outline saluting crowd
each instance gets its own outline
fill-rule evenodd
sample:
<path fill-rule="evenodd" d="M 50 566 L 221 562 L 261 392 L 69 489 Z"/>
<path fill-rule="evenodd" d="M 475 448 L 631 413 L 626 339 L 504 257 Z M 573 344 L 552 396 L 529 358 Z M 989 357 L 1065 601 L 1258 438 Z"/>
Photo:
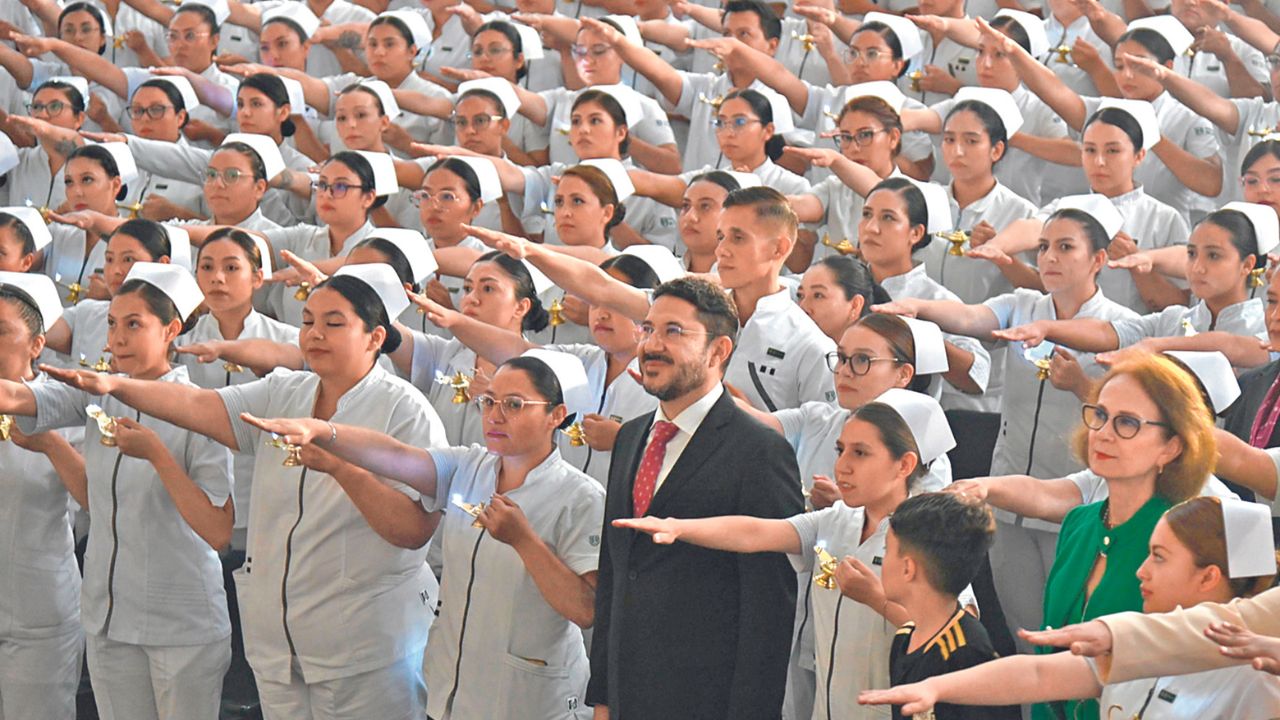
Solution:
<path fill-rule="evenodd" d="M 597 0 L 0 0 L 0 720 L 558 720 L 713 720 L 1280 718 L 1280 591 L 1275 586 L 1280 505 L 1280 1 L 1266 0 Z"/>

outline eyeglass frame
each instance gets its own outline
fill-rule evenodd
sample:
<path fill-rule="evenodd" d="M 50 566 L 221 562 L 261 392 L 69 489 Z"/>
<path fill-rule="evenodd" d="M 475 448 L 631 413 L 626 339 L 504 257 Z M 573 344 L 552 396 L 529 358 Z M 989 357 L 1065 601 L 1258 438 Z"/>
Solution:
<path fill-rule="evenodd" d="M 424 204 L 432 204 L 438 207 L 443 206 L 447 204 L 451 205 L 462 200 L 463 196 L 449 191 L 442 191 L 434 195 L 428 191 L 420 189 L 411 193 L 411 200 L 415 206 L 421 207 Z M 453 200 L 446 200 L 442 198 L 437 199 L 439 195 L 449 194 L 453 196 Z"/>
<path fill-rule="evenodd" d="M 33 116 L 38 113 L 42 114 L 46 117 L 54 117 L 59 115 L 65 110 L 72 107 L 71 103 L 63 100 L 55 100 L 45 103 L 29 102 L 25 103 L 29 116 Z M 52 110 L 54 106 L 58 106 L 56 110 Z"/>
<path fill-rule="evenodd" d="M 358 189 L 362 193 L 372 191 L 372 188 L 367 187 L 362 184 L 352 184 L 340 181 L 330 184 L 323 180 L 318 180 L 310 184 L 313 193 L 318 194 L 325 194 L 334 199 L 342 199 L 353 189 Z"/>
<path fill-rule="evenodd" d="M 493 124 L 507 118 L 502 115 L 485 113 L 474 115 L 469 118 L 455 113 L 448 118 L 450 125 L 456 129 L 466 130 L 470 127 L 474 128 L 477 132 L 482 132 Z M 480 123 L 481 119 L 484 123 Z"/>
<path fill-rule="evenodd" d="M 1125 413 L 1117 414 L 1113 416 L 1104 408 L 1096 404 L 1085 403 L 1081 408 L 1081 419 L 1086 428 L 1092 431 L 1101 431 L 1110 423 L 1113 431 L 1118 438 L 1127 440 L 1136 437 L 1145 425 L 1151 425 L 1165 428 L 1167 430 L 1172 431 L 1170 424 L 1166 422 L 1149 420 Z M 1132 421 L 1137 423 L 1133 430 L 1128 436 L 1121 431 L 1121 426 L 1117 421 L 1122 419 Z M 1090 424 L 1089 418 L 1092 413 L 1102 415 L 1102 422 L 1096 427 Z"/>
<path fill-rule="evenodd" d="M 762 126 L 766 124 L 763 120 L 743 115 L 738 115 L 731 118 L 722 118 L 718 116 L 712 119 L 712 124 L 714 132 L 727 132 L 732 135 L 736 135 L 744 131 L 748 125 L 759 122 Z"/>
<path fill-rule="evenodd" d="M 890 361 L 897 365 L 903 365 L 905 361 L 895 357 L 886 357 L 874 356 L 863 353 L 856 353 L 847 356 L 838 350 L 828 352 L 824 356 L 829 371 L 834 374 L 838 373 L 841 366 L 847 366 L 851 374 L 858 376 L 864 376 L 868 374 L 875 362 L 884 361 Z M 856 369 L 853 362 L 856 357 L 866 357 L 866 368 L 860 372 Z"/>
<path fill-rule="evenodd" d="M 176 106 L 170 105 L 154 104 L 145 107 L 131 106 L 127 107 L 126 111 L 130 118 L 136 120 L 142 119 L 144 115 L 149 117 L 153 120 L 158 120 L 166 115 L 167 111 L 172 110 L 176 113 Z"/>
<path fill-rule="evenodd" d="M 697 330 L 689 329 L 677 324 L 667 323 L 662 330 L 661 339 L 664 344 L 681 342 L 687 336 L 694 336 L 698 335 L 711 336 L 710 332 L 706 330 Z M 658 327 L 646 321 L 641 323 L 638 327 L 642 342 L 646 342 L 658 334 Z"/>
<path fill-rule="evenodd" d="M 496 410 L 505 418 L 515 416 L 522 412 L 525 407 L 531 405 L 552 406 L 551 401 L 543 401 L 527 400 L 518 396 L 509 396 L 499 399 L 490 394 L 486 393 L 476 397 L 473 401 L 482 414 Z M 512 407 L 509 415 L 506 403 L 519 401 L 519 407 Z"/>
<path fill-rule="evenodd" d="M 889 132 L 889 128 L 870 129 L 864 128 L 852 133 L 847 133 L 841 132 L 833 136 L 833 140 L 839 149 L 843 149 L 846 143 L 851 143 L 857 148 L 863 148 L 874 142 L 876 136 L 881 133 L 885 133 Z M 867 135 L 866 139 L 860 140 L 859 138 Z"/>
<path fill-rule="evenodd" d="M 207 185 L 219 180 L 222 187 L 229 187 L 245 178 L 253 178 L 253 173 L 250 171 L 245 171 L 238 168 L 227 168 L 221 171 L 216 168 L 210 167 L 206 167 L 203 176 L 203 184 Z M 236 177 L 229 177 L 234 173 Z"/>
<path fill-rule="evenodd" d="M 206 31 L 195 31 L 189 30 L 183 33 L 170 30 L 166 32 L 165 37 L 167 42 L 171 44 L 177 41 L 182 41 L 188 43 L 193 43 L 198 39 L 202 37 L 211 37 L 213 33 Z"/>

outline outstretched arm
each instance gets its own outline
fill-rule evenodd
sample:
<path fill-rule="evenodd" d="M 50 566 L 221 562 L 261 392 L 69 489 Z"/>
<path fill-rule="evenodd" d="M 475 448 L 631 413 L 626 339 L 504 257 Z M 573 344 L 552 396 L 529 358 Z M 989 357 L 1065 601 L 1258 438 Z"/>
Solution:
<path fill-rule="evenodd" d="M 970 305 L 955 301 L 941 300 L 924 300 L 912 298 L 904 298 L 885 304 L 872 306 L 872 311 L 920 318 L 933 322 L 946 332 L 986 340 L 991 340 L 991 333 L 1001 328 L 994 312 L 984 305 Z"/>
<path fill-rule="evenodd" d="M 56 38 L 36 38 L 20 35 L 12 35 L 11 38 L 22 52 L 30 57 L 52 52 L 69 65 L 74 73 L 81 75 L 90 81 L 99 83 L 124 100 L 128 101 L 128 82 L 124 72 L 104 57 Z"/>
<path fill-rule="evenodd" d="M 632 529 L 651 535 L 656 544 L 671 544 L 677 540 L 707 548 L 741 553 L 780 552 L 800 555 L 804 550 L 800 545 L 800 537 L 789 521 L 747 516 L 725 516 L 693 519 L 659 518 L 649 516 L 640 518 L 625 518 L 612 521 L 615 527 Z"/>
<path fill-rule="evenodd" d="M 408 296 L 426 315 L 428 320 L 438 327 L 449 330 L 462 343 L 484 359 L 499 365 L 529 349 L 539 347 L 518 334 L 467 316 L 453 309 L 445 307 L 431 300 L 424 294 L 409 292 Z"/>
<path fill-rule="evenodd" d="M 998 330 L 992 333 L 993 338 L 1014 342 L 1021 342 L 1027 347 L 1033 347 L 1046 340 L 1084 352 L 1099 353 L 1118 349 L 1120 339 L 1111 323 L 1104 320 L 1089 318 L 1075 318 L 1063 320 L 1040 320 L 1004 330 Z"/>
<path fill-rule="evenodd" d="M 1044 480 L 1025 475 L 1008 475 L 976 478 L 956 481 L 943 490 L 986 502 L 993 506 L 1022 516 L 1060 523 L 1070 511 L 1082 503 L 1084 498 L 1075 482 L 1064 478 Z"/>
<path fill-rule="evenodd" d="M 1067 653 L 1048 655 L 1016 655 L 987 662 L 959 671 L 932 677 L 924 681 L 882 690 L 861 691 L 858 700 L 861 705 L 901 704 L 904 715 L 928 712 L 937 703 L 992 706 L 1099 697 L 1102 689 L 1086 659 Z"/>

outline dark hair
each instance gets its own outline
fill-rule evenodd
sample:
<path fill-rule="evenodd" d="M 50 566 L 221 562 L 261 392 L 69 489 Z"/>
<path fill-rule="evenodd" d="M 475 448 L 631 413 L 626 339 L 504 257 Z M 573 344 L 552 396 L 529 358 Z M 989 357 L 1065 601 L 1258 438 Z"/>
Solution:
<path fill-rule="evenodd" d="M 493 20 L 480 25 L 471 36 L 473 40 L 478 37 L 480 33 L 487 31 L 494 31 L 503 34 L 512 45 L 513 49 L 513 55 L 523 56 L 524 49 L 521 37 L 515 26 L 505 20 Z M 516 70 L 516 81 L 523 79 L 528 72 L 528 61 L 522 57 L 521 61 Z"/>
<path fill-rule="evenodd" d="M 1163 517 L 1168 527 L 1193 555 L 1196 566 L 1200 568 L 1217 565 L 1234 598 L 1251 597 L 1272 588 L 1275 584 L 1276 577 L 1274 573 L 1264 576 L 1231 578 L 1229 571 L 1229 551 L 1221 499 L 1217 497 L 1198 496 L 1182 502 L 1168 510 Z"/>
<path fill-rule="evenodd" d="M 753 13 L 758 17 L 762 32 L 766 40 L 780 39 L 782 32 L 782 21 L 770 6 L 759 0 L 730 0 L 725 3 L 721 16 L 722 24 L 729 14 L 743 12 Z"/>
<path fill-rule="evenodd" d="M 850 301 L 856 296 L 864 298 L 865 302 L 860 315 L 864 317 L 871 313 L 871 305 L 887 303 L 893 301 L 887 291 L 876 282 L 865 262 L 858 258 L 842 255 L 832 255 L 824 258 L 816 263 L 829 269 L 845 298 Z"/>
<path fill-rule="evenodd" d="M 66 156 L 66 166 L 73 160 L 79 158 L 85 158 L 97 162 L 109 178 L 121 178 L 120 171 L 113 155 L 99 144 L 79 146 Z M 120 202 L 127 196 L 128 190 L 127 185 L 123 183 L 115 199 Z"/>
<path fill-rule="evenodd" d="M 402 338 L 400 333 L 394 326 L 394 318 L 388 318 L 386 308 L 377 292 L 364 281 L 349 275 L 334 275 L 318 284 L 315 289 L 327 287 L 334 290 L 350 303 L 354 312 L 362 321 L 366 332 L 371 332 L 378 327 L 383 327 L 386 331 L 386 336 L 380 349 L 381 353 L 392 353 L 400 346 Z"/>
<path fill-rule="evenodd" d="M 149 254 L 152 261 L 157 261 L 162 257 L 172 257 L 172 247 L 169 235 L 162 224 L 146 219 L 136 218 L 125 221 L 108 236 L 108 241 L 118 235 L 128 236 L 138 241 Z"/>
<path fill-rule="evenodd" d="M 615 227 L 624 221 L 626 209 L 624 203 L 618 199 L 617 192 L 607 174 L 599 168 L 591 165 L 577 165 L 566 169 L 561 174 L 561 183 L 565 177 L 576 177 L 587 184 L 602 206 L 607 205 L 612 205 L 614 209 L 611 217 L 605 227 L 603 239 L 607 242 L 607 234 Z"/>
<path fill-rule="evenodd" d="M 99 55 L 103 54 L 107 46 L 106 33 L 105 35 L 106 24 L 101 10 L 93 4 L 86 2 L 73 2 L 64 7 L 59 15 L 57 23 L 60 29 L 62 21 L 69 15 L 76 12 L 85 12 L 91 15 L 98 25 L 100 31 L 104 35 L 102 44 L 98 50 Z"/>
<path fill-rule="evenodd" d="M 857 320 L 854 325 L 871 331 L 886 341 L 894 358 L 898 363 L 909 365 L 914 369 L 916 360 L 916 350 L 914 336 L 908 324 L 900 317 L 894 315 L 879 313 L 869 313 Z M 926 394 L 932 379 L 930 375 L 914 374 L 906 389 Z"/>
<path fill-rule="evenodd" d="M 729 193 L 742 189 L 740 184 L 734 176 L 723 170 L 710 170 L 699 174 L 690 179 L 688 186 L 704 181 L 717 185 Z"/>
<path fill-rule="evenodd" d="M 445 170 L 454 174 L 462 181 L 468 195 L 473 203 L 481 200 L 482 196 L 479 179 L 471 165 L 467 162 L 457 157 L 444 157 L 435 161 L 427 170 L 427 176 L 438 170 Z"/>
<path fill-rule="evenodd" d="M 367 216 L 386 203 L 389 197 L 376 195 L 376 182 L 373 168 L 369 160 L 357 152 L 348 150 L 333 154 L 323 165 L 338 162 L 348 167 L 359 178 L 361 191 L 375 194 L 374 202 L 367 211 Z"/>
<path fill-rule="evenodd" d="M 289 105 L 291 114 L 302 114 L 306 108 L 292 108 L 286 86 L 279 76 L 268 73 L 256 73 L 241 80 L 237 94 L 239 89 L 250 88 L 262 93 L 278 108 Z M 296 132 L 296 125 L 287 115 L 280 125 L 280 132 L 283 137 L 290 137 Z"/>
<path fill-rule="evenodd" d="M 1249 170 L 1252 166 L 1265 157 L 1269 156 L 1280 159 L 1280 141 L 1276 140 L 1264 140 L 1250 148 L 1242 162 L 1240 171 L 1242 175 Z"/>
<path fill-rule="evenodd" d="M 901 41 L 894 30 L 884 23 L 877 21 L 870 21 L 862 24 L 850 37 L 850 45 L 852 45 L 852 38 L 863 32 L 873 32 L 880 36 L 889 48 L 895 61 L 900 61 L 904 59 Z M 905 62 L 897 75 L 901 78 L 906 72 L 908 67 Z"/>
<path fill-rule="evenodd" d="M 239 153 L 247 159 L 250 165 L 254 181 L 267 181 L 264 161 L 255 149 L 246 143 L 237 141 L 233 141 L 221 145 L 215 149 L 214 154 L 227 151 Z"/>
<path fill-rule="evenodd" d="M 637 256 L 626 254 L 620 254 L 607 259 L 598 266 L 603 270 L 613 270 L 623 275 L 631 286 L 640 289 L 651 289 L 660 284 L 658 276 L 649 264 Z"/>
<path fill-rule="evenodd" d="M 281 23 L 298 36 L 300 43 L 305 43 L 310 39 L 307 33 L 298 22 L 284 15 L 277 15 L 261 23 L 264 30 L 266 26 L 275 23 Z"/>
<path fill-rule="evenodd" d="M 1176 356 L 1167 352 L 1160 353 L 1189 376 L 1197 389 L 1200 397 L 1208 411 L 1208 415 L 1211 423 L 1216 423 L 1219 414 L 1216 410 L 1211 396 L 1206 386 L 1197 373 L 1189 366 Z M 1223 410 L 1224 414 L 1229 409 L 1229 407 Z"/>
<path fill-rule="evenodd" d="M 215 242 L 226 240 L 238 246 L 243 252 L 252 268 L 256 270 L 262 269 L 264 265 L 260 249 L 258 245 L 247 232 L 237 227 L 221 227 L 209 234 L 200 247 L 196 257 L 197 263 L 205 249 Z"/>
<path fill-rule="evenodd" d="M 1031 47 L 1029 35 L 1024 27 L 1011 16 L 1000 16 L 992 20 L 990 24 L 992 28 L 1002 31 L 1007 36 L 1012 39 L 1024 50 L 1029 54 L 1031 53 Z"/>
<path fill-rule="evenodd" d="M 798 218 L 787 199 L 781 192 L 771 187 L 762 185 L 733 191 L 729 193 L 722 205 L 723 210 L 727 210 L 734 207 L 749 206 L 754 208 L 757 220 L 780 223 L 788 234 L 794 238 L 799 224 Z"/>
<path fill-rule="evenodd" d="M 1089 117 L 1084 126 L 1085 131 L 1095 122 L 1099 122 L 1116 127 L 1124 132 L 1132 142 L 1135 153 L 1143 150 L 1144 142 L 1144 136 L 1143 131 L 1137 120 L 1128 112 L 1115 107 L 1109 107 L 1098 110 Z"/>
<path fill-rule="evenodd" d="M 55 90 L 63 93 L 73 112 L 78 115 L 83 113 L 86 108 L 86 100 L 78 88 L 71 84 L 60 80 L 47 80 L 39 85 L 32 94 L 33 97 L 42 90 L 47 89 Z"/>
<path fill-rule="evenodd" d="M 565 403 L 559 380 L 552 368 L 539 358 L 531 356 L 516 356 L 502 363 L 501 367 L 509 367 L 526 372 L 535 391 L 542 399 L 549 403 L 545 409 L 548 414 L 557 406 Z M 571 425 L 576 418 L 576 413 L 569 412 L 558 428 L 563 429 Z"/>
<path fill-rule="evenodd" d="M 423 50 L 423 48 L 417 48 L 413 34 L 407 24 L 401 19 L 393 15 L 380 15 L 369 23 L 368 29 L 371 32 L 373 28 L 383 25 L 389 26 L 396 30 L 405 40 L 408 47 Z"/>
<path fill-rule="evenodd" d="M 707 344 L 719 337 L 728 337 L 736 347 L 739 328 L 737 307 L 731 296 L 721 287 L 704 279 L 689 276 L 671 280 L 658 286 L 653 293 L 654 301 L 667 295 L 684 301 L 694 306 L 697 319 L 707 330 Z"/>
<path fill-rule="evenodd" d="M 412 271 L 412 266 L 402 250 L 395 244 L 381 237 L 370 237 L 357 244 L 356 249 L 364 247 L 379 253 L 386 258 L 386 262 L 395 272 L 402 284 L 410 285 L 414 292 L 420 292 L 420 287 Z"/>
<path fill-rule="evenodd" d="M 848 113 L 857 112 L 869 115 L 879 122 L 886 131 L 897 130 L 899 134 L 898 141 L 891 150 L 891 156 L 895 157 L 901 152 L 901 142 L 903 127 L 900 115 L 888 102 L 876 96 L 861 96 L 849 100 L 841 110 L 837 119 L 838 124 Z"/>
<path fill-rule="evenodd" d="M 136 278 L 125 282 L 115 294 L 115 298 L 136 293 L 142 297 L 151 313 L 165 325 L 181 318 L 176 305 L 171 298 L 156 286 L 144 280 Z M 190 332 L 194 327 L 199 317 L 199 313 L 194 312 L 184 321 L 178 335 Z"/>
<path fill-rule="evenodd" d="M 590 88 L 579 93 L 572 105 L 571 112 L 576 111 L 580 106 L 589 102 L 594 102 L 600 106 L 616 125 L 624 128 L 627 132 L 619 143 L 618 150 L 620 157 L 626 157 L 629 151 L 630 137 L 630 130 L 627 124 L 625 112 L 618 100 L 610 93 L 602 90 Z"/>
<path fill-rule="evenodd" d="M 1168 40 L 1160 33 L 1150 28 L 1143 27 L 1130 30 L 1121 35 L 1116 43 L 1117 47 L 1121 42 L 1132 41 L 1140 45 L 1152 54 L 1158 63 L 1162 65 L 1173 61 L 1176 54 Z"/>
<path fill-rule="evenodd" d="M 179 127 L 185 128 L 190 119 L 189 115 L 186 111 L 185 102 L 181 93 L 174 84 L 163 79 L 155 78 L 142 83 L 134 90 L 134 94 L 139 90 L 145 88 L 153 88 L 162 91 L 173 106 L 175 115 L 180 112 L 186 113 Z"/>
<path fill-rule="evenodd" d="M 1079 224 L 1083 230 L 1090 244 L 1090 248 L 1093 253 L 1105 250 L 1110 246 L 1111 240 L 1102 224 L 1090 214 L 1081 210 L 1070 208 L 1064 208 L 1056 211 L 1046 219 L 1044 226 L 1058 219 L 1070 220 Z"/>
<path fill-rule="evenodd" d="M 735 99 L 740 99 L 746 102 L 763 125 L 771 124 L 774 120 L 772 105 L 765 95 L 754 89 L 747 88 L 733 91 L 724 96 L 724 102 Z M 775 132 L 765 143 L 765 153 L 769 159 L 776 160 L 781 157 L 785 143 L 781 133 Z M 720 107 L 723 108 L 723 102 Z"/>
<path fill-rule="evenodd" d="M 908 220 L 910 227 L 921 226 L 928 228 L 928 208 L 923 192 L 915 183 L 903 177 L 889 177 L 877 183 L 867 195 L 868 198 L 877 191 L 884 190 L 896 193 L 906 205 Z M 932 238 L 929 233 L 925 232 L 920 240 L 912 246 L 911 251 L 915 252 L 930 243 Z"/>
<path fill-rule="evenodd" d="M 184 12 L 197 14 L 200 18 L 210 29 L 210 36 L 218 36 L 220 32 L 220 27 L 216 15 L 210 7 L 201 4 L 191 3 L 184 3 L 177 8 L 174 13 L 174 17 Z"/>
<path fill-rule="evenodd" d="M 36 252 L 35 242 L 34 237 L 26 224 L 16 216 L 5 212 L 0 212 L 0 229 L 5 229 L 12 228 L 14 233 L 22 246 L 22 253 L 25 255 L 32 254 Z"/>
<path fill-rule="evenodd" d="M 895 408 L 885 403 L 872 401 L 851 412 L 849 420 L 861 420 L 875 426 L 886 448 L 896 461 L 908 453 L 916 454 L 917 461 L 916 466 L 905 480 L 908 491 L 928 473 L 928 465 L 923 461 L 915 438 L 908 425 Z"/>
<path fill-rule="evenodd" d="M 355 82 L 339 91 L 338 96 L 347 95 L 357 91 L 366 93 L 374 99 L 380 115 L 385 116 L 387 113 L 380 96 L 371 88 L 359 82 Z"/>
<path fill-rule="evenodd" d="M 550 317 L 537 294 L 531 274 L 523 262 L 498 251 L 489 251 L 477 259 L 475 263 L 492 262 L 505 272 L 515 283 L 515 297 L 517 301 L 524 299 L 530 300 L 530 308 L 522 322 L 522 330 L 539 332 L 547 327 Z"/>
<path fill-rule="evenodd" d="M 1250 255 L 1254 255 L 1254 268 L 1261 268 L 1266 266 L 1267 259 L 1265 254 L 1258 251 L 1258 244 L 1256 231 L 1252 223 L 1246 215 L 1240 211 L 1228 209 L 1219 209 L 1206 216 L 1197 224 L 1208 223 L 1217 226 L 1229 234 L 1232 245 L 1238 253 L 1240 260 Z"/>
<path fill-rule="evenodd" d="M 506 108 L 501 99 L 494 93 L 486 89 L 480 88 L 471 88 L 460 95 L 455 107 L 467 99 L 472 98 L 476 98 L 491 102 L 495 105 L 496 110 L 496 114 L 505 119 L 511 119 L 507 117 Z"/>
<path fill-rule="evenodd" d="M 983 125 L 992 148 L 999 144 L 1004 144 L 1001 156 L 994 161 L 993 165 L 1001 160 L 1007 155 L 1008 143 L 1008 134 L 1004 122 L 996 111 L 987 103 L 974 100 L 964 100 L 954 105 L 952 109 L 947 115 L 944 125 L 960 112 L 967 111 L 973 113 L 978 120 Z"/>
<path fill-rule="evenodd" d="M 906 499 L 899 504 L 889 519 L 890 525 L 902 549 L 915 557 L 929 585 L 938 591 L 950 595 L 958 595 L 973 581 L 981 567 L 983 560 L 993 543 L 996 527 L 991 510 L 986 504 L 968 499 L 958 493 L 930 492 Z"/>
<path fill-rule="evenodd" d="M 43 323 L 43 317 L 34 299 L 23 290 L 15 286 L 0 283 L 0 300 L 8 301 L 18 312 L 19 318 L 33 338 L 44 334 Z"/>

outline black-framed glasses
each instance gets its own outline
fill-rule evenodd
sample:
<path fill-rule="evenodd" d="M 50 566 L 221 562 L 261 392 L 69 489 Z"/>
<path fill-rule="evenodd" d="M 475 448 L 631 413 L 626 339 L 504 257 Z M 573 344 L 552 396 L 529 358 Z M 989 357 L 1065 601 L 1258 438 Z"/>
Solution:
<path fill-rule="evenodd" d="M 501 121 L 504 117 L 500 115 L 482 114 L 469 117 L 454 114 L 449 118 L 450 122 L 456 130 L 465 130 L 469 128 L 473 128 L 478 131 L 483 131 L 489 128 L 491 124 Z"/>
<path fill-rule="evenodd" d="M 490 412 L 497 406 L 504 416 L 513 416 L 521 412 L 526 406 L 537 405 L 545 406 L 552 404 L 548 401 L 541 401 L 527 400 L 518 396 L 511 396 L 505 397 L 500 400 L 488 394 L 484 394 L 475 398 L 475 402 L 482 412 Z"/>
<path fill-rule="evenodd" d="M 50 117 L 58 115 L 70 105 L 62 100 L 55 100 L 47 103 L 31 102 L 26 103 L 29 114 L 33 116 L 38 114 L 42 114 Z"/>
<path fill-rule="evenodd" d="M 1136 436 L 1144 425 L 1152 425 L 1170 429 L 1169 423 L 1148 420 L 1128 414 L 1119 414 L 1112 416 L 1103 408 L 1097 405 L 1089 404 L 1084 404 L 1081 411 L 1083 424 L 1091 430 L 1098 431 L 1104 428 L 1109 420 L 1116 435 L 1122 439 L 1130 439 Z"/>
<path fill-rule="evenodd" d="M 853 133 L 840 133 L 834 136 L 834 140 L 837 146 L 842 149 L 851 143 L 857 147 L 863 147 L 873 142 L 877 134 L 888 131 L 884 128 L 876 129 L 865 129 L 865 128 Z"/>
<path fill-rule="evenodd" d="M 331 197 L 337 199 L 343 198 L 351 189 L 356 189 L 362 192 L 370 190 L 362 185 L 352 184 L 340 181 L 331 184 L 323 180 L 313 182 L 311 186 L 314 192 L 318 194 L 327 194 Z"/>
<path fill-rule="evenodd" d="M 864 353 L 856 352 L 848 356 L 838 350 L 829 352 L 825 356 L 827 367 L 833 373 L 837 373 L 841 365 L 847 365 L 850 371 L 855 375 L 866 375 L 870 370 L 873 363 L 884 361 L 900 364 L 901 360 L 891 357 L 877 357 Z"/>
<path fill-rule="evenodd" d="M 209 184 L 219 181 L 225 186 L 229 186 L 236 183 L 242 178 L 251 176 L 251 174 L 236 168 L 229 168 L 220 171 L 212 167 L 207 167 L 204 172 L 204 183 Z"/>
<path fill-rule="evenodd" d="M 640 325 L 639 330 L 643 340 L 648 340 L 656 335 L 660 336 L 664 343 L 676 343 L 682 340 L 687 336 L 709 335 L 709 332 L 689 329 L 673 324 L 669 324 L 659 328 L 651 323 L 645 322 Z"/>
<path fill-rule="evenodd" d="M 743 116 L 737 116 L 730 118 L 718 117 L 713 120 L 713 126 L 716 132 L 728 131 L 732 134 L 737 134 L 753 123 L 764 123 L 760 119 Z"/>
<path fill-rule="evenodd" d="M 175 106 L 155 104 L 146 107 L 136 106 L 129 106 L 128 113 L 131 118 L 135 120 L 142 119 L 144 115 L 149 117 L 154 120 L 162 118 L 168 111 L 176 109 Z"/>

